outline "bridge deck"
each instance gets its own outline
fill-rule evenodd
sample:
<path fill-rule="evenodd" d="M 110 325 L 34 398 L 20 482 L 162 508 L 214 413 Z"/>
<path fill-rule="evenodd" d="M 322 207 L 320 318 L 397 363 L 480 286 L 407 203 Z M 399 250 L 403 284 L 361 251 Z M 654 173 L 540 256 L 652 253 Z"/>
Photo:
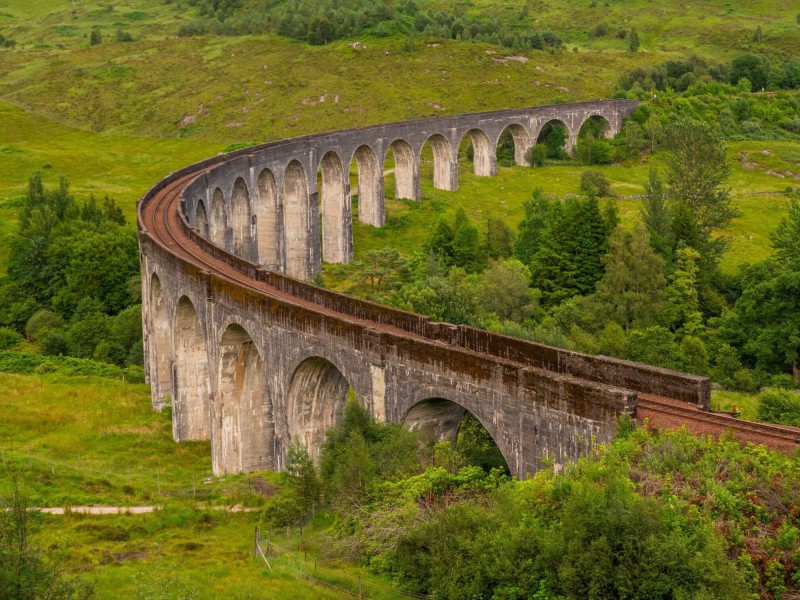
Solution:
<path fill-rule="evenodd" d="M 383 332 L 427 343 L 445 344 L 403 329 L 342 313 L 288 293 L 246 275 L 227 263 L 207 253 L 200 245 L 185 234 L 179 209 L 183 189 L 201 173 L 193 172 L 177 178 L 140 205 L 140 223 L 154 240 L 173 254 L 203 270 L 261 294 L 348 322 L 378 332 Z M 673 428 L 684 426 L 693 434 L 718 436 L 729 433 L 742 440 L 766 445 L 781 450 L 792 451 L 800 447 L 800 428 L 796 428 L 743 421 L 728 415 L 704 411 L 683 401 L 639 392 L 635 416 L 641 420 L 647 419 L 650 425 L 660 428 Z M 509 359 L 509 363 L 530 367 Z"/>

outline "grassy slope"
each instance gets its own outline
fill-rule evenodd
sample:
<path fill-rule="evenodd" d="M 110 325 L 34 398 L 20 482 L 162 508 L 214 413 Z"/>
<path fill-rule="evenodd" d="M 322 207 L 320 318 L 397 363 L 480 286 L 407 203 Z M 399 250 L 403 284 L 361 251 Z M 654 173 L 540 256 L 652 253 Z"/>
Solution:
<path fill-rule="evenodd" d="M 5 247 L 1 237 L 15 228 L 15 200 L 32 170 L 43 169 L 49 182 L 65 174 L 78 194 L 114 195 L 132 217 L 135 200 L 163 174 L 239 141 L 260 141 L 311 132 L 405 118 L 608 96 L 621 70 L 695 52 L 722 60 L 747 47 L 753 30 L 760 23 L 771 47 L 796 52 L 800 35 L 794 21 L 800 2 L 755 1 L 737 4 L 706 0 L 685 5 L 615 0 L 592 9 L 588 0 L 569 5 L 543 0 L 529 1 L 529 18 L 558 31 L 578 53 L 528 52 L 529 63 L 497 61 L 513 52 L 480 44 L 417 41 L 414 52 L 402 52 L 400 41 L 363 39 L 367 48 L 357 52 L 345 41 L 318 48 L 271 37 L 175 39 L 177 26 L 191 17 L 178 3 L 166 4 L 161 0 L 77 0 L 0 0 L 0 32 L 17 40 L 17 50 L 0 52 L 0 264 Z M 148 473 L 159 470 L 163 487 L 185 488 L 186 481 L 205 476 L 210 469 L 208 443 L 172 444 L 168 418 L 151 412 L 146 388 L 90 377 L 0 375 L 6 410 L 0 428 L 4 443 L 75 466 L 78 454 L 84 470 L 45 467 L 35 459 L 30 487 L 36 501 L 142 503 L 153 500 L 151 479 L 125 472 L 128 464 Z M 159 586 L 176 570 L 194 582 L 205 598 L 229 595 L 298 598 L 323 597 L 319 592 L 252 568 L 246 557 L 256 516 L 218 516 L 202 527 L 183 514 L 185 504 L 178 499 L 162 516 L 49 519 L 41 541 L 67 552 L 69 567 L 90 570 L 103 598 L 130 595 L 136 583 Z M 515 227 L 521 216 L 521 203 L 535 186 L 560 195 L 577 191 L 580 167 L 500 170 L 498 178 L 488 180 L 463 175 L 458 194 L 433 190 L 426 171 L 422 204 L 389 200 L 389 226 L 382 230 L 355 226 L 356 252 L 391 244 L 408 251 L 421 243 L 431 223 L 461 203 L 475 221 L 498 215 Z M 741 197 L 742 216 L 731 229 L 734 240 L 725 268 L 765 255 L 767 234 L 783 213 L 785 198 L 775 195 Z M 797 163 L 797 144 L 744 142 L 731 145 L 731 161 L 738 151 L 770 148 L 761 168 L 735 170 L 731 186 L 736 194 L 782 190 L 787 183 L 764 171 Z M 613 27 L 634 25 L 642 36 L 643 53 L 627 54 L 624 40 L 588 40 L 584 32 L 603 19 Z M 638 194 L 646 174 L 646 165 L 604 168 L 620 194 Z M 465 10 L 489 13 L 520 10 L 497 0 L 476 0 Z M 639 208 L 635 200 L 620 201 L 623 219 L 629 224 Z M 101 26 L 105 43 L 88 48 L 88 35 L 93 25 Z M 114 43 L 113 32 L 121 26 L 138 40 L 131 44 Z M 119 526 L 125 531 L 123 540 L 108 539 Z M 91 463 L 106 474 L 86 473 Z M 122 490 L 131 477 L 132 494 Z"/>
<path fill-rule="evenodd" d="M 156 590 L 151 597 L 165 597 L 167 586 L 196 589 L 195 597 L 206 600 L 222 597 L 259 598 L 329 598 L 324 591 L 296 581 L 284 572 L 271 572 L 250 561 L 253 531 L 260 519 L 259 512 L 231 514 L 206 507 L 241 503 L 257 506 L 264 500 L 243 490 L 244 477 L 215 478 L 212 484 L 199 483 L 211 473 L 209 442 L 172 443 L 169 415 L 151 411 L 148 388 L 107 378 L 52 375 L 17 375 L 0 373 L 0 387 L 3 391 L 5 416 L 0 422 L 0 446 L 4 465 L 15 465 L 32 506 L 121 505 L 163 504 L 165 509 L 155 514 L 135 516 L 46 516 L 36 542 L 61 557 L 67 570 L 88 572 L 101 598 L 134 597 L 137 588 Z M 319 538 L 330 524 L 320 515 L 302 541 L 311 556 L 319 556 L 324 539 Z M 6 471 L 0 479 L 0 494 L 5 495 L 11 483 Z M 373 577 L 349 564 L 341 567 L 367 578 Z M 259 474 L 269 482 L 276 480 L 272 474 Z M 197 498 L 192 493 L 194 482 L 199 490 Z"/>

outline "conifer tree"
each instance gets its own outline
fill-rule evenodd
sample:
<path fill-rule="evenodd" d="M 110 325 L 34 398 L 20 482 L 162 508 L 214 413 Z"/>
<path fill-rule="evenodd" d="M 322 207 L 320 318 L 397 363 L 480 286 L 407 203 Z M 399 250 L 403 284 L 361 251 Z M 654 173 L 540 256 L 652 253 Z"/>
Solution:
<path fill-rule="evenodd" d="M 524 202 L 525 217 L 518 227 L 518 234 L 514 248 L 514 256 L 526 265 L 530 265 L 532 259 L 540 247 L 548 213 L 551 203 L 540 188 L 535 188 L 532 193 L 532 198 Z"/>
<path fill-rule="evenodd" d="M 618 226 L 609 240 L 609 250 L 604 258 L 605 272 L 598 284 L 594 299 L 601 313 L 625 329 L 649 327 L 655 324 L 655 316 L 662 307 L 666 283 L 664 276 L 664 260 L 656 254 L 649 242 L 649 235 L 644 226 L 640 225 L 633 233 Z"/>

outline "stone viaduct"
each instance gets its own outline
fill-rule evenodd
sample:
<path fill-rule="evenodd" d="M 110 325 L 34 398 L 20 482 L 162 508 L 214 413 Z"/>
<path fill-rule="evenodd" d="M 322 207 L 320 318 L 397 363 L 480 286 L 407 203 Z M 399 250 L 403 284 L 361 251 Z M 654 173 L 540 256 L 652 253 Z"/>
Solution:
<path fill-rule="evenodd" d="M 570 352 L 461 326 L 451 325 L 329 291 L 307 283 L 320 271 L 321 261 L 343 263 L 352 259 L 352 218 L 357 200 L 351 197 L 351 163 L 356 172 L 358 220 L 380 228 L 385 218 L 384 171 L 393 168 L 394 196 L 420 201 L 420 163 L 426 141 L 432 150 L 433 186 L 454 191 L 458 184 L 458 148 L 466 137 L 474 147 L 474 174 L 488 177 L 496 172 L 495 148 L 504 130 L 512 133 L 517 164 L 524 164 L 526 153 L 546 124 L 557 120 L 567 128 L 571 147 L 587 119 L 605 119 L 607 135 L 615 135 L 636 102 L 615 100 L 489 112 L 388 124 L 274 142 L 211 158 L 170 175 L 147 193 L 138 206 L 146 370 L 156 410 L 171 401 L 175 441 L 210 439 L 215 474 L 284 468 L 290 442 L 297 437 L 317 456 L 326 430 L 340 418 L 349 388 L 376 419 L 406 423 L 441 438 L 454 438 L 465 411 L 472 412 L 494 438 L 514 475 L 525 476 L 546 462 L 561 465 L 589 452 L 594 444 L 614 438 L 617 416 L 635 412 L 638 392 L 659 395 L 707 408 L 710 388 L 707 379 L 610 358 Z"/>

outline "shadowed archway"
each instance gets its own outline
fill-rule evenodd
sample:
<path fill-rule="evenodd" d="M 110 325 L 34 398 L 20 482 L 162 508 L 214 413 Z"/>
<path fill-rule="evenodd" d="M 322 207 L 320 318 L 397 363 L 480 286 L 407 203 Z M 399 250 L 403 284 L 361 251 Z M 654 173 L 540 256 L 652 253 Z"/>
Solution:
<path fill-rule="evenodd" d="M 174 366 L 173 419 L 173 437 L 175 441 L 194 440 L 208 440 L 211 436 L 211 414 L 208 385 L 209 381 L 208 357 L 206 337 L 194 305 L 188 297 L 183 296 L 178 303 L 175 313 L 174 324 L 175 356 Z"/>
<path fill-rule="evenodd" d="M 236 178 L 232 192 L 230 206 L 230 218 L 229 220 L 232 232 L 232 249 L 233 253 L 246 259 L 251 259 L 252 240 L 250 199 L 246 184 L 242 178 Z"/>
<path fill-rule="evenodd" d="M 503 164 L 503 166 L 512 166 L 506 163 L 512 163 L 517 166 L 530 166 L 527 156 L 527 152 L 531 145 L 530 135 L 525 127 L 518 124 L 511 124 L 504 129 L 499 138 L 495 151 L 497 158 L 497 162 Z"/>
<path fill-rule="evenodd" d="M 393 166 L 395 186 L 395 191 L 394 195 L 396 199 L 407 199 L 416 201 L 420 199 L 419 178 L 418 166 L 416 162 L 412 148 L 405 140 L 400 139 L 393 141 L 390 146 L 393 157 Z"/>
<path fill-rule="evenodd" d="M 284 270 L 282 255 L 282 232 L 279 202 L 277 187 L 274 175 L 269 169 L 263 169 L 259 175 L 257 183 L 258 193 L 254 208 L 256 219 L 258 263 L 264 266 L 280 271 Z"/>
<path fill-rule="evenodd" d="M 217 450 L 214 454 L 215 464 L 214 473 L 238 473 L 274 468 L 274 423 L 267 390 L 266 367 L 250 336 L 245 329 L 233 323 L 226 330 L 220 343 L 217 371 L 217 396 L 215 402 L 215 414 L 219 438 L 216 442 Z"/>
<path fill-rule="evenodd" d="M 472 149 L 471 153 L 473 165 L 473 171 L 476 176 L 491 176 L 496 174 L 496 163 L 488 136 L 481 129 L 473 129 L 467 132 L 462 140 L 461 144 L 462 146 L 467 139 Z"/>
<path fill-rule="evenodd" d="M 219 247 L 226 248 L 226 224 L 227 226 L 224 196 L 221 189 L 217 188 L 213 191 L 212 200 L 212 212 L 210 226 L 210 241 Z"/>
<path fill-rule="evenodd" d="M 428 398 L 412 405 L 401 422 L 412 431 L 418 431 L 431 440 L 437 442 L 450 442 L 469 463 L 486 469 L 499 468 L 509 472 L 508 460 L 496 442 L 494 435 L 477 417 L 463 406 L 453 401 L 442 398 Z"/>
<path fill-rule="evenodd" d="M 372 148 L 366 145 L 361 145 L 354 153 L 357 169 L 358 218 L 360 222 L 378 227 L 383 226 L 385 219 L 385 204 L 383 182 L 383 175 L 380 162 Z"/>
<path fill-rule="evenodd" d="M 150 328 L 150 382 L 153 389 L 154 407 L 160 409 L 163 404 L 168 401 L 171 395 L 171 374 L 170 355 L 171 349 L 169 325 L 170 321 L 167 311 L 166 302 L 161 282 L 157 274 L 153 273 L 150 279 L 150 295 L 149 299 L 152 322 Z"/>
<path fill-rule="evenodd" d="M 286 255 L 286 271 L 290 276 L 305 280 L 309 279 L 311 275 L 311 254 L 310 233 L 312 229 L 310 221 L 311 214 L 309 200 L 309 193 L 305 169 L 299 161 L 293 160 L 288 165 L 285 172 L 282 193 L 284 212 L 284 228 Z"/>
<path fill-rule="evenodd" d="M 286 397 L 286 414 L 288 431 L 290 440 L 299 439 L 305 446 L 314 459 L 318 459 L 327 429 L 337 425 L 343 413 L 349 388 L 348 382 L 340 370 L 329 361 L 320 357 L 312 357 L 303 361 L 293 373 Z"/>
<path fill-rule="evenodd" d="M 453 153 L 450 142 L 443 136 L 439 134 L 434 134 L 427 139 L 421 151 L 421 157 L 420 161 L 428 160 L 428 155 L 426 151 L 426 146 L 430 146 L 430 154 L 432 155 L 433 173 L 433 188 L 450 191 L 456 191 L 458 187 L 457 163 L 455 162 Z"/>
<path fill-rule="evenodd" d="M 202 200 L 198 199 L 195 214 L 195 228 L 200 235 L 208 240 L 209 234 L 209 224 L 207 212 L 204 204 Z"/>
<path fill-rule="evenodd" d="M 330 263 L 348 263 L 352 258 L 353 251 L 352 236 L 352 219 L 346 174 L 341 159 L 336 153 L 331 151 L 325 154 L 320 163 L 321 178 L 320 193 L 322 248 L 322 261 Z"/>

